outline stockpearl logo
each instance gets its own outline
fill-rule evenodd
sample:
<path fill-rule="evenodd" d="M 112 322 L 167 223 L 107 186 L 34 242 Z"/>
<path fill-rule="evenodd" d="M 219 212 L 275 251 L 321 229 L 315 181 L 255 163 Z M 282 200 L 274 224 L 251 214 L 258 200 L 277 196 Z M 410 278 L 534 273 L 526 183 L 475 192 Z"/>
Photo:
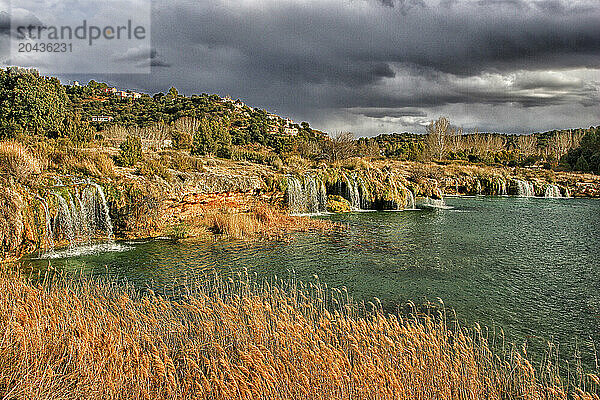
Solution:
<path fill-rule="evenodd" d="M 37 40 L 41 41 L 74 40 L 72 39 L 85 40 L 91 46 L 96 40 L 119 40 L 123 39 L 132 40 L 142 40 L 146 39 L 146 28 L 141 25 L 134 25 L 132 20 L 127 20 L 127 24 L 101 27 L 94 25 L 88 25 L 88 20 L 83 20 L 82 24 L 74 28 L 70 26 L 35 26 L 33 25 L 16 27 L 17 36 L 17 40 Z"/>

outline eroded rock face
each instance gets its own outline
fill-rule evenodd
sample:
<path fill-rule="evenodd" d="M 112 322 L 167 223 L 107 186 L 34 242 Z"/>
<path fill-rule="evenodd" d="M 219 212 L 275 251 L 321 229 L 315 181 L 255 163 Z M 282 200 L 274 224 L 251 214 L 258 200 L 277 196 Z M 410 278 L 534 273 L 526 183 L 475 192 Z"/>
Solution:
<path fill-rule="evenodd" d="M 257 176 L 249 176 L 237 174 L 228 174 L 217 171 L 210 171 L 202 173 L 181 173 L 176 176 L 177 181 L 170 185 L 169 191 L 175 194 L 185 195 L 189 193 L 202 193 L 200 194 L 234 192 L 247 192 L 265 190 L 266 186 L 264 180 Z"/>

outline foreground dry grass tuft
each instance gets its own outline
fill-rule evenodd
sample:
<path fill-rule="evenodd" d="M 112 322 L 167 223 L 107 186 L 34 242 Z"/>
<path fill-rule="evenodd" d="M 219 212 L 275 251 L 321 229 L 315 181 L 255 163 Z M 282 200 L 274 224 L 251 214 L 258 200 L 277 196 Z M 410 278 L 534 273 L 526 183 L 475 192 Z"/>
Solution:
<path fill-rule="evenodd" d="M 29 283 L 14 273 L 2 272 L 0 278 L 0 392 L 1 398 L 72 399 L 189 399 L 502 399 L 509 398 L 534 399 L 567 398 L 559 382 L 550 387 L 539 382 L 531 365 L 515 353 L 505 361 L 493 356 L 482 337 L 462 329 L 449 330 L 441 319 L 403 319 L 376 311 L 360 318 L 342 291 L 333 291 L 328 298 L 321 287 L 311 286 L 302 291 L 288 282 L 286 289 L 252 284 L 245 280 L 189 286 L 183 290 L 188 294 L 171 301 L 154 294 L 140 297 L 110 284 L 54 280 L 42 286 Z M 595 395 L 579 393 L 579 398 L 598 399 Z M 326 309 L 325 300 L 333 306 Z"/>
<path fill-rule="evenodd" d="M 18 142 L 10 141 L 0 141 L 0 175 L 14 176 L 18 181 L 28 181 L 32 175 L 38 174 L 43 170 L 43 162 L 35 156 L 28 148 Z"/>
<path fill-rule="evenodd" d="M 254 208 L 245 212 L 231 212 L 225 208 L 213 209 L 209 208 L 205 209 L 202 222 L 213 233 L 225 235 L 233 239 L 249 239 L 258 237 L 279 240 L 284 240 L 291 238 L 287 235 L 291 232 L 308 231 L 323 231 L 337 229 L 342 227 L 327 221 L 310 219 L 305 217 L 297 217 L 288 215 L 283 212 L 268 205 L 258 204 Z"/>

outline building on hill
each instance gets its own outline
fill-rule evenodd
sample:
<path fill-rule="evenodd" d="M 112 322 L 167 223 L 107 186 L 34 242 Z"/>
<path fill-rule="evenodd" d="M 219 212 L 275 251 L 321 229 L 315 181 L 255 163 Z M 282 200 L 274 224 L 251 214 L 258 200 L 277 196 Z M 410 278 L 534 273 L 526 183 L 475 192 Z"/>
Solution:
<path fill-rule="evenodd" d="M 91 116 L 90 119 L 91 122 L 108 122 L 113 120 L 113 117 L 111 116 L 107 116 L 101 115 L 103 116 Z"/>
<path fill-rule="evenodd" d="M 284 134 L 289 135 L 297 135 L 299 131 L 297 124 L 293 123 L 295 122 L 289 118 L 284 119 Z"/>
<path fill-rule="evenodd" d="M 122 99 L 129 98 L 137 99 L 141 97 L 141 94 L 136 92 L 130 92 L 123 90 L 118 90 L 113 93 L 116 95 L 116 96 Z"/>
<path fill-rule="evenodd" d="M 293 136 L 298 134 L 299 131 L 298 128 L 294 127 L 284 127 L 284 134 Z"/>

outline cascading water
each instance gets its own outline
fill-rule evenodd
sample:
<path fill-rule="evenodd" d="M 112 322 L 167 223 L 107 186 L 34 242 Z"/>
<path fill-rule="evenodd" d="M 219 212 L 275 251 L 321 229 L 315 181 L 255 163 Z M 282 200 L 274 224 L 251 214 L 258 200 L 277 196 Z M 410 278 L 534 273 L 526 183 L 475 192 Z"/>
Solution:
<path fill-rule="evenodd" d="M 360 175 L 358 178 L 358 186 L 361 204 L 360 205 L 360 209 L 366 210 L 367 209 L 371 208 L 371 202 L 372 200 L 369 192 L 366 185 L 365 184 L 363 179 Z"/>
<path fill-rule="evenodd" d="M 104 219 L 104 225 L 106 234 L 109 239 L 112 240 L 114 239 L 112 222 L 110 217 L 109 210 L 105 194 L 101 186 L 93 182 L 89 182 L 96 190 L 101 200 L 101 204 L 100 205 L 103 213 Z"/>
<path fill-rule="evenodd" d="M 517 185 L 518 191 L 517 193 L 519 197 L 534 197 L 535 195 L 535 189 L 533 183 L 521 180 L 515 180 L 515 181 Z"/>
<path fill-rule="evenodd" d="M 67 202 L 63 196 L 60 193 L 54 192 L 52 194 L 57 198 L 58 204 L 58 208 L 56 217 L 54 219 L 54 227 L 53 231 L 55 234 L 59 232 L 63 234 L 65 238 L 71 246 L 75 242 L 74 225 L 71 211 Z"/>
<path fill-rule="evenodd" d="M 351 209 L 356 210 L 360 210 L 361 208 L 360 192 L 355 177 L 353 176 L 347 177 L 349 176 L 344 175 L 345 179 L 347 193 L 347 197 L 350 202 Z"/>
<path fill-rule="evenodd" d="M 94 236 L 105 236 L 112 242 L 114 239 L 112 223 L 105 195 L 101 187 L 97 183 L 88 182 L 82 192 L 75 188 L 65 193 L 52 192 L 52 195 L 56 197 L 58 205 L 57 213 L 54 219 L 54 229 L 50 229 L 53 242 L 55 235 L 62 235 L 64 239 L 68 241 L 70 247 L 81 244 L 87 244 L 91 243 Z M 46 218 L 49 225 L 51 219 L 49 211 Z"/>
<path fill-rule="evenodd" d="M 422 207 L 428 208 L 439 209 L 447 209 L 452 207 L 447 206 L 443 197 L 443 195 L 442 191 L 438 188 L 436 189 L 438 198 L 437 199 L 428 197 L 425 198 L 422 204 Z"/>
<path fill-rule="evenodd" d="M 304 198 L 304 194 L 300 180 L 293 176 L 287 176 L 287 189 L 286 194 L 288 207 L 292 213 L 301 213 L 305 205 Z"/>
<path fill-rule="evenodd" d="M 497 195 L 502 196 L 508 195 L 507 194 L 506 181 L 503 179 L 498 179 L 497 184 Z"/>
<path fill-rule="evenodd" d="M 482 193 L 482 186 L 480 181 L 478 178 L 477 183 L 476 189 L 477 191 L 477 195 L 481 195 Z"/>
<path fill-rule="evenodd" d="M 318 212 L 325 212 L 327 209 L 327 195 L 325 183 L 319 180 L 318 185 Z"/>
<path fill-rule="evenodd" d="M 298 214 L 309 213 L 313 214 L 326 211 L 327 199 L 325 184 L 321 181 L 310 175 L 305 176 L 303 180 L 290 175 L 287 178 L 287 190 L 286 195 L 288 207 L 293 214 Z"/>
<path fill-rule="evenodd" d="M 45 245 L 48 250 L 53 251 L 54 249 L 54 243 L 53 234 L 49 209 L 47 201 L 41 197 L 36 195 L 36 197 L 41 203 L 44 210 L 45 222 Z"/>
<path fill-rule="evenodd" d="M 309 213 L 313 213 L 318 212 L 319 208 L 318 185 L 315 179 L 308 178 L 305 185 L 306 197 L 306 208 Z"/>
<path fill-rule="evenodd" d="M 562 196 L 560 189 L 557 185 L 548 185 L 545 191 L 545 198 L 561 198 Z"/>
<path fill-rule="evenodd" d="M 407 203 L 407 209 L 413 210 L 416 209 L 415 197 L 411 190 L 407 188 L 405 188 Z"/>

